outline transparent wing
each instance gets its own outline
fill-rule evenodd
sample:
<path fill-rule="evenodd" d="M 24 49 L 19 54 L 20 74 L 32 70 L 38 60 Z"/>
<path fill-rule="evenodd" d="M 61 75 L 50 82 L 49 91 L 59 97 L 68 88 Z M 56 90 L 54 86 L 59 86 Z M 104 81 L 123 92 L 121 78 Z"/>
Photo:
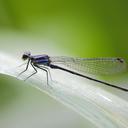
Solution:
<path fill-rule="evenodd" d="M 119 73 L 122 73 L 126 71 L 127 69 L 127 65 L 124 59 L 120 58 L 78 58 L 62 57 L 50 57 L 51 63 L 55 65 L 62 66 L 75 70 L 80 72 L 85 73 L 96 75 L 111 75 Z"/>

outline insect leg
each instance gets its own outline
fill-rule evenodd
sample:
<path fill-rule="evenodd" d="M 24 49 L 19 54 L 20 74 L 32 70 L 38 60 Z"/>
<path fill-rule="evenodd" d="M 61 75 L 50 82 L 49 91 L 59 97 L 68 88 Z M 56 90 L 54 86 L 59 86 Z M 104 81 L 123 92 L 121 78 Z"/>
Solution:
<path fill-rule="evenodd" d="M 48 83 L 48 75 L 49 73 L 48 69 L 46 69 L 37 65 L 33 65 L 36 67 L 46 72 L 47 80 L 47 85 Z"/>
<path fill-rule="evenodd" d="M 18 77 L 26 71 L 27 71 L 30 61 L 30 59 L 29 59 L 26 66 L 25 70 L 20 73 L 19 73 L 17 77 Z"/>
<path fill-rule="evenodd" d="M 33 68 L 35 71 L 34 73 L 33 73 L 24 80 L 25 81 L 31 77 L 35 74 L 37 73 L 37 69 L 35 67 L 32 62 L 30 63 Z"/>
<path fill-rule="evenodd" d="M 51 82 L 52 81 L 52 77 L 49 69 L 50 68 L 44 67 L 48 72 Z"/>

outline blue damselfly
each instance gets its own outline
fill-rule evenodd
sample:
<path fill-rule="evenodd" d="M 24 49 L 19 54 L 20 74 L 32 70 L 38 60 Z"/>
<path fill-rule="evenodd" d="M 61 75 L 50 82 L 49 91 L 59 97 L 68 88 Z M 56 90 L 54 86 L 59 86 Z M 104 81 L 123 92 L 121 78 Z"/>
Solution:
<path fill-rule="evenodd" d="M 47 78 L 47 84 L 48 82 L 48 76 L 50 72 L 49 67 L 53 69 L 57 69 L 62 70 L 75 75 L 88 79 L 93 81 L 98 82 L 105 85 L 125 91 L 128 91 L 128 89 L 114 85 L 110 83 L 105 82 L 85 75 L 86 73 L 90 74 L 99 75 L 111 75 L 121 73 L 126 71 L 127 67 L 127 65 L 124 59 L 120 58 L 81 58 L 63 57 L 52 57 L 44 54 L 40 55 L 31 55 L 31 53 L 29 52 L 27 52 L 23 54 L 22 57 L 23 60 L 28 60 L 26 67 L 26 69 L 19 74 L 19 76 L 27 70 L 29 66 L 30 63 L 31 65 L 35 71 L 36 72 L 32 73 L 29 77 L 25 78 L 27 79 L 29 78 L 38 72 L 37 68 L 41 69 L 46 72 Z M 58 65 L 61 64 L 65 66 L 65 67 L 62 67 Z M 68 68 L 65 68 L 66 66 Z"/>

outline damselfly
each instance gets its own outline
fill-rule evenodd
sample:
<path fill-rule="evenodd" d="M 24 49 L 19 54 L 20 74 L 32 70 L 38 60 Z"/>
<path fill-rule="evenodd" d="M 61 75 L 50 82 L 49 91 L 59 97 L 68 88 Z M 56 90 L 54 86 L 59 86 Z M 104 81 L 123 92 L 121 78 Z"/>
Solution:
<path fill-rule="evenodd" d="M 26 69 L 19 74 L 19 76 L 27 70 L 29 66 L 30 63 L 31 65 L 35 71 L 34 73 L 33 73 L 25 79 L 27 79 L 29 78 L 38 72 L 37 68 L 41 69 L 46 72 L 47 78 L 47 84 L 48 82 L 48 76 L 50 73 L 49 67 L 53 69 L 57 69 L 62 70 L 75 75 L 88 79 L 93 81 L 98 82 L 105 85 L 125 91 L 128 91 L 128 89 L 114 85 L 110 83 L 105 82 L 85 75 L 86 73 L 90 74 L 99 75 L 110 75 L 125 72 L 127 68 L 127 65 L 123 58 L 81 58 L 63 57 L 51 57 L 47 55 L 44 54 L 40 55 L 31 55 L 31 53 L 29 52 L 27 52 L 23 54 L 22 57 L 23 60 L 28 60 L 26 67 Z M 66 67 L 61 67 L 60 65 L 64 65 Z"/>

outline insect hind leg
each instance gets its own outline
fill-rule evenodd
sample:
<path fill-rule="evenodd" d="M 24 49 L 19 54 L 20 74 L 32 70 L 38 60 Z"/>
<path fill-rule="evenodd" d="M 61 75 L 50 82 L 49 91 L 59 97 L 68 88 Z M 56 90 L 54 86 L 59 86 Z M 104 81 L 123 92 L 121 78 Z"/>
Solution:
<path fill-rule="evenodd" d="M 44 67 L 41 67 L 37 65 L 33 65 L 36 67 L 46 72 L 47 81 L 47 85 L 49 85 L 49 79 L 48 79 L 50 75 L 50 80 L 52 80 L 51 74 L 48 68 Z"/>

